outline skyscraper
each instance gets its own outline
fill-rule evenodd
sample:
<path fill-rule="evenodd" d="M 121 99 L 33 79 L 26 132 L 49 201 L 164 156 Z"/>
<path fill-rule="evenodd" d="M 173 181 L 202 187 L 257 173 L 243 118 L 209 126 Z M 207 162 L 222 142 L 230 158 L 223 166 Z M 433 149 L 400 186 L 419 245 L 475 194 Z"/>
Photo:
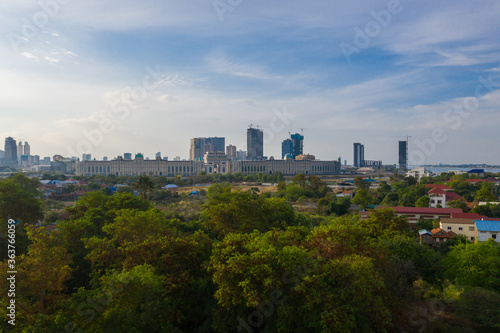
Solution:
<path fill-rule="evenodd" d="M 247 160 L 255 160 L 263 158 L 263 131 L 255 128 L 250 127 L 247 131 Z"/>
<path fill-rule="evenodd" d="M 407 170 L 408 166 L 408 141 L 399 141 L 399 168 L 403 170 Z"/>
<path fill-rule="evenodd" d="M 23 156 L 23 145 L 21 141 L 19 141 L 17 147 L 17 156 L 19 159 L 22 154 Z"/>
<path fill-rule="evenodd" d="M 132 154 L 130 153 L 124 153 L 124 160 L 132 160 Z"/>
<path fill-rule="evenodd" d="M 293 143 L 291 139 L 287 139 L 282 142 L 282 159 L 284 159 L 286 155 L 294 155 Z"/>
<path fill-rule="evenodd" d="M 293 143 L 293 156 L 296 157 L 303 154 L 303 146 L 304 136 L 297 133 L 292 135 L 291 136 L 291 140 Z"/>
<path fill-rule="evenodd" d="M 225 152 L 225 137 L 201 137 L 199 138 L 195 138 L 191 139 L 190 150 L 190 160 L 195 160 L 203 158 L 206 152 Z"/>
<path fill-rule="evenodd" d="M 30 148 L 30 146 L 27 141 L 24 144 L 24 155 L 31 155 Z"/>
<path fill-rule="evenodd" d="M 226 148 L 226 154 L 229 160 L 232 161 L 236 159 L 237 155 L 236 150 L 236 146 L 232 145 L 228 145 Z"/>
<path fill-rule="evenodd" d="M 364 145 L 363 145 L 360 143 L 355 143 L 353 144 L 354 148 L 354 156 L 353 163 L 355 167 L 362 167 L 364 164 Z"/>
<path fill-rule="evenodd" d="M 16 141 L 11 137 L 7 137 L 5 140 L 5 151 L 4 156 L 6 164 L 11 165 L 16 165 L 17 163 L 17 152 Z"/>

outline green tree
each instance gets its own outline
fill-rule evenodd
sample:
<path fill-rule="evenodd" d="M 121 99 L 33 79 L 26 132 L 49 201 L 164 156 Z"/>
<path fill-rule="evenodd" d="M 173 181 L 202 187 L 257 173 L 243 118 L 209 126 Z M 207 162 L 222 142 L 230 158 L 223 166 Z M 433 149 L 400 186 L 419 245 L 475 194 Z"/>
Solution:
<path fill-rule="evenodd" d="M 356 176 L 353 181 L 355 186 L 358 190 L 362 190 L 360 189 L 367 191 L 369 188 L 369 183 L 364 180 L 362 176 Z"/>
<path fill-rule="evenodd" d="M 500 290 L 500 244 L 496 243 L 493 239 L 487 241 L 469 244 L 460 244 L 455 246 L 447 255 L 444 262 L 446 268 L 445 273 L 448 278 L 456 281 L 457 283 L 474 287 L 478 286 L 499 292 Z"/>
<path fill-rule="evenodd" d="M 476 192 L 475 199 L 476 201 L 489 202 L 494 202 L 498 201 L 498 198 L 487 189 L 486 188 L 482 188 Z"/>
<path fill-rule="evenodd" d="M 429 207 L 430 202 L 430 198 L 428 196 L 424 195 L 425 196 L 420 197 L 420 199 L 419 199 L 415 202 L 415 206 L 418 207 Z"/>
<path fill-rule="evenodd" d="M 141 175 L 134 184 L 134 189 L 138 190 L 140 194 L 143 199 L 147 199 L 150 193 L 154 190 L 155 186 L 153 179 L 150 177 L 145 175 Z"/>
<path fill-rule="evenodd" d="M 306 184 L 306 178 L 304 174 L 297 174 L 292 178 L 292 182 L 295 184 L 299 185 L 301 188 L 305 188 Z"/>
<path fill-rule="evenodd" d="M 364 206 L 368 205 L 372 202 L 372 198 L 366 189 L 359 189 L 353 199 L 352 202 L 357 205 Z"/>

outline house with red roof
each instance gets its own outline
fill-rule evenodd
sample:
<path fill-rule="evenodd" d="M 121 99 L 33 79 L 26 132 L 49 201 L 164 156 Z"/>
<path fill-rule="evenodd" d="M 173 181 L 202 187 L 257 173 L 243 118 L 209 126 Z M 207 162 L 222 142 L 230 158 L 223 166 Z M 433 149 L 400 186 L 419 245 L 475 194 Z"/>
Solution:
<path fill-rule="evenodd" d="M 428 195 L 430 199 L 430 204 L 429 202 L 430 207 L 435 208 L 439 206 L 442 208 L 446 208 L 448 207 L 447 203 L 456 200 L 461 201 L 467 203 L 465 199 L 456 193 L 451 191 L 450 192 L 451 188 L 447 187 L 434 187 L 428 191 Z"/>
<path fill-rule="evenodd" d="M 440 228 L 436 228 L 431 230 L 432 235 L 434 244 L 438 245 L 447 241 L 456 235 L 453 231 L 446 231 Z"/>
<path fill-rule="evenodd" d="M 460 208 L 442 208 L 420 207 L 383 207 L 381 206 L 377 209 L 385 208 L 389 208 L 393 209 L 398 217 L 402 216 L 407 217 L 410 224 L 413 224 L 417 223 L 419 219 L 439 219 L 445 217 L 451 218 L 452 214 L 463 213 Z M 370 211 L 366 212 L 361 212 L 361 219 L 365 219 L 369 218 Z"/>

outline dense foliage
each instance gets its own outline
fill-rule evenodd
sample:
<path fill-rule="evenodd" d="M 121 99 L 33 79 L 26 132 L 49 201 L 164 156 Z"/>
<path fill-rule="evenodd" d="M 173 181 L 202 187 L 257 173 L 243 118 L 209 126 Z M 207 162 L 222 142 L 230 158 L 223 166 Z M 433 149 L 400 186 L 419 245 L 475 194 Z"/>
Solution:
<path fill-rule="evenodd" d="M 36 182 L 18 176 L 0 182 L 0 211 L 4 224 L 9 217 L 19 218 L 16 230 L 20 245 L 16 260 L 16 326 L 2 322 L 2 330 L 16 332 L 402 332 L 497 332 L 500 300 L 500 245 L 492 241 L 472 244 L 458 237 L 436 251 L 419 243 L 406 220 L 387 208 L 373 211 L 368 219 L 360 219 L 356 212 L 351 213 L 351 198 L 331 196 L 324 182 L 314 177 L 295 177 L 291 183 L 280 183 L 274 195 L 260 194 L 257 189 L 239 191 L 224 183 L 211 185 L 203 198 L 186 198 L 157 209 L 149 180 L 142 179 L 136 187 L 143 195 L 135 196 L 126 192 L 108 195 L 101 191 L 90 192 L 65 211 L 66 217 L 51 229 L 33 226 L 43 213 Z M 366 196 L 371 200 L 418 203 L 426 186 L 407 179 L 391 184 L 380 185 L 377 196 Z M 313 214 L 298 213 L 292 206 L 297 200 L 317 200 L 317 206 Z M 1 290 L 8 290 L 8 263 L 5 259 L 1 264 Z M 8 299 L 5 292 L 0 297 L 0 307 L 5 318 Z M 358 180 L 359 191 L 373 191 Z M 398 197 L 388 198 L 392 192 Z M 19 208 L 30 207 L 27 212 Z"/>

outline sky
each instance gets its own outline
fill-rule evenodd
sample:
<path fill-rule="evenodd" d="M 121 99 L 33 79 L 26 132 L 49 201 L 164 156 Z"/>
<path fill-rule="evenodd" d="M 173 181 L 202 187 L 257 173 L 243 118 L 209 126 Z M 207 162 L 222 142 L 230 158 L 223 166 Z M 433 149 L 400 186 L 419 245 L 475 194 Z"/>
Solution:
<path fill-rule="evenodd" d="M 292 133 L 304 133 L 304 151 L 322 160 L 342 159 L 352 164 L 354 142 L 364 143 L 366 160 L 382 160 L 384 164 L 396 164 L 398 159 L 398 140 L 409 140 L 409 164 L 466 163 L 500 164 L 500 1 L 365 0 L 349 1 L 317 0 L 306 1 L 234 0 L 103 0 L 0 1 L 0 136 L 29 142 L 32 154 L 74 156 L 91 153 L 93 158 L 113 158 L 126 152 L 140 153 L 152 158 L 160 151 L 162 156 L 188 158 L 190 138 L 220 136 L 238 149 L 246 150 L 246 130 L 251 124 L 264 130 L 264 155 L 280 158 L 282 141 Z"/>

